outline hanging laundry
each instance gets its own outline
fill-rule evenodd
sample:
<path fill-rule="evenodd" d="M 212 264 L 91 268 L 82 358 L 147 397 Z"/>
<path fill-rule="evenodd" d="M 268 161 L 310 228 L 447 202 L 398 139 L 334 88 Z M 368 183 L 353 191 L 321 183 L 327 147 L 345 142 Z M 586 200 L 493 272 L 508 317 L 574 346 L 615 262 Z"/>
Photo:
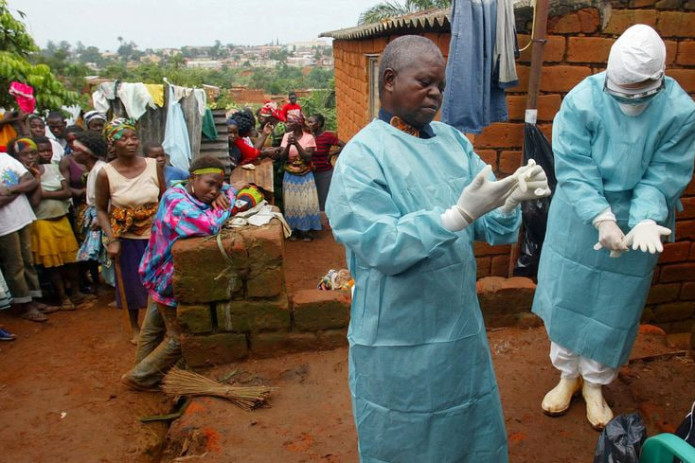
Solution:
<path fill-rule="evenodd" d="M 159 107 L 164 107 L 164 86 L 161 84 L 144 84 L 147 90 L 150 94 L 155 104 Z"/>
<path fill-rule="evenodd" d="M 190 142 L 186 123 L 182 109 L 180 104 L 174 95 L 174 90 L 173 86 L 169 86 L 168 95 L 169 100 L 168 105 L 164 140 L 162 145 L 166 153 L 169 154 L 171 163 L 173 166 L 187 171 L 190 165 L 191 155 Z"/>
<path fill-rule="evenodd" d="M 484 127 L 494 122 L 508 120 L 508 115 L 504 89 L 493 78 L 493 69 L 496 59 L 493 53 L 497 37 L 497 0 L 454 0 L 451 17 L 451 40 L 446 72 L 447 85 L 444 94 L 442 109 L 442 121 L 464 132 L 471 133 L 480 133 Z"/>
<path fill-rule="evenodd" d="M 200 116 L 204 116 L 206 112 L 207 106 L 206 104 L 207 96 L 203 89 L 194 89 L 194 95 L 198 103 L 198 109 Z"/>
<path fill-rule="evenodd" d="M 515 25 L 514 8 L 514 0 L 498 0 L 497 17 L 496 38 L 494 51 L 496 72 L 492 72 L 501 88 L 510 88 L 518 85 L 518 79 L 516 68 L 515 60 L 519 55 Z"/>
<path fill-rule="evenodd" d="M 117 95 L 123 104 L 126 111 L 129 117 L 135 120 L 138 120 L 145 113 L 148 106 L 154 109 L 157 108 L 152 97 L 143 83 L 121 83 L 118 88 Z"/>
<path fill-rule="evenodd" d="M 173 92 L 174 102 L 178 102 L 183 98 L 187 97 L 193 93 L 193 89 L 174 85 L 170 87 L 173 88 Z"/>
<path fill-rule="evenodd" d="M 110 108 L 109 101 L 102 89 L 96 89 L 92 94 L 92 105 L 99 113 L 107 114 Z"/>
<path fill-rule="evenodd" d="M 10 84 L 9 93 L 14 96 L 18 106 L 24 113 L 33 113 L 36 106 L 36 100 L 34 96 L 34 89 L 29 85 L 15 81 Z"/>
<path fill-rule="evenodd" d="M 214 117 L 210 109 L 206 109 L 203 117 L 202 128 L 202 134 L 208 139 L 213 141 L 217 140 L 218 134 L 215 124 Z"/>

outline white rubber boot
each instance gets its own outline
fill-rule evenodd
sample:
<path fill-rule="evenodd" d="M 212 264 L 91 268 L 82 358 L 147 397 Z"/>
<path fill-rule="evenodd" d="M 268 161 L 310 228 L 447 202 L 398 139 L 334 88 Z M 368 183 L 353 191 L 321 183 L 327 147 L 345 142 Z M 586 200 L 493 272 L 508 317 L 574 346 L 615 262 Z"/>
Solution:
<path fill-rule="evenodd" d="M 550 416 L 560 416 L 568 411 L 572 397 L 581 389 L 582 383 L 581 377 L 567 379 L 565 378 L 561 378 L 558 384 L 546 394 L 542 402 L 542 408 L 545 413 Z"/>
<path fill-rule="evenodd" d="M 582 392 L 583 397 L 586 403 L 587 413 L 587 418 L 593 428 L 598 431 L 602 430 L 613 417 L 613 412 L 605 401 L 602 394 L 602 386 L 599 384 L 594 384 L 584 381 Z"/>

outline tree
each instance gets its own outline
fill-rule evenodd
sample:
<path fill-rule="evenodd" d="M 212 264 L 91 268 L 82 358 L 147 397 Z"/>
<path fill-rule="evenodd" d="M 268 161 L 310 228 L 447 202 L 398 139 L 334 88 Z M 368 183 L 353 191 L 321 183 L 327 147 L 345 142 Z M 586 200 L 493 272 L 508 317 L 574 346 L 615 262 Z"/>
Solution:
<path fill-rule="evenodd" d="M 77 93 L 67 91 L 52 73 L 50 68 L 44 64 L 33 65 L 28 59 L 38 52 L 38 48 L 22 22 L 13 17 L 9 10 L 6 0 L 0 0 L 0 51 L 0 94 L 0 106 L 7 108 L 16 106 L 14 98 L 7 91 L 12 80 L 32 85 L 39 109 L 57 109 L 66 104 L 74 104 L 78 99 Z M 23 19 L 25 15 L 20 10 L 19 14 Z"/>
<path fill-rule="evenodd" d="M 358 21 L 358 25 L 362 25 L 380 22 L 392 18 L 424 10 L 445 8 L 451 6 L 451 0 L 407 0 L 403 3 L 393 0 L 387 0 L 368 9 L 361 13 Z"/>

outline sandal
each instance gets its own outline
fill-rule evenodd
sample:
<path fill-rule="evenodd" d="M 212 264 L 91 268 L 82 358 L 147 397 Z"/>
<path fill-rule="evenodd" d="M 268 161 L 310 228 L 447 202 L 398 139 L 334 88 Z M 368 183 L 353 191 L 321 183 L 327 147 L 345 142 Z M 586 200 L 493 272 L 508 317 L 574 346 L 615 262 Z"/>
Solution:
<path fill-rule="evenodd" d="M 76 308 L 72 301 L 70 299 L 66 299 L 64 300 L 63 300 L 59 310 L 64 311 L 72 311 L 76 310 Z"/>
<path fill-rule="evenodd" d="M 38 311 L 32 311 L 30 312 L 26 312 L 20 316 L 23 318 L 30 321 L 37 322 L 45 322 L 49 319 L 45 315 Z"/>
<path fill-rule="evenodd" d="M 50 314 L 58 311 L 62 309 L 61 308 L 56 306 L 50 306 L 44 305 L 44 306 L 38 309 L 41 313 L 46 314 Z"/>
<path fill-rule="evenodd" d="M 303 240 L 303 241 L 308 242 L 314 241 L 313 240 L 313 236 L 307 233 L 307 234 L 304 235 Z"/>

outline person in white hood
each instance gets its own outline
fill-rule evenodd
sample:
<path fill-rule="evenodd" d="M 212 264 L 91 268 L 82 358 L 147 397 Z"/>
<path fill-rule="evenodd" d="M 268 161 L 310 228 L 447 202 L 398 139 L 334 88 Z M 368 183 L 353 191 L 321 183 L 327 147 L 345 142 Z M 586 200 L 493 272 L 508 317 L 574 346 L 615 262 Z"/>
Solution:
<path fill-rule="evenodd" d="M 551 342 L 550 355 L 553 366 L 560 372 L 560 382 L 543 399 L 542 410 L 553 417 L 568 411 L 572 396 L 581 391 L 587 405 L 587 419 L 594 428 L 602 429 L 614 415 L 602 396 L 602 386 L 613 383 L 619 369 L 629 358 L 659 255 L 663 250 L 662 239 L 673 234 L 680 195 L 691 181 L 695 151 L 695 102 L 675 81 L 665 75 L 666 49 L 663 41 L 654 29 L 645 25 L 635 25 L 626 30 L 611 48 L 606 71 L 587 77 L 567 94 L 554 121 L 552 138 L 558 184 L 549 211 L 547 232 L 539 266 L 538 283 L 533 309 L 544 321 Z"/>

